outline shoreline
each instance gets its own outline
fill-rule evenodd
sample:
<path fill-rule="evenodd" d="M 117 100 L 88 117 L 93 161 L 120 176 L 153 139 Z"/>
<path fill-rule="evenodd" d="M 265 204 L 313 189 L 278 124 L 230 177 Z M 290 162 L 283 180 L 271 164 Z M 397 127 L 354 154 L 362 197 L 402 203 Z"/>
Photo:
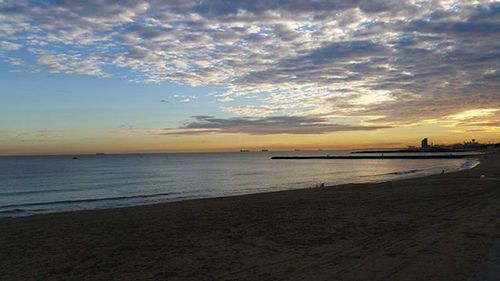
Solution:
<path fill-rule="evenodd" d="M 497 221 L 500 210 L 499 167 L 499 153 L 480 156 L 480 165 L 473 168 L 450 173 L 384 182 L 337 185 L 332 188 L 309 188 L 213 198 L 198 199 L 120 208 L 54 213 L 14 218 L 0 218 L 0 243 L 4 249 L 0 253 L 0 274 L 9 279 L 63 279 L 67 280 L 94 279 L 153 280 L 157 279 L 188 280 L 226 280 L 231 279 L 254 280 L 325 280 L 329 279 L 356 280 L 388 278 L 392 280 L 466 280 L 473 274 L 495 241 L 500 238 L 500 226 Z"/>
<path fill-rule="evenodd" d="M 305 185 L 298 188 L 294 188 L 270 190 L 245 193 L 238 193 L 223 195 L 212 197 L 182 197 L 166 199 L 159 202 L 148 202 L 140 204 L 134 204 L 122 206 L 99 207 L 91 208 L 74 209 L 41 211 L 33 213 L 29 210 L 24 210 L 22 206 L 38 206 L 49 205 L 61 203 L 73 203 L 101 201 L 112 201 L 118 199 L 154 197 L 165 195 L 161 194 L 142 195 L 126 197 L 127 196 L 119 197 L 65 200 L 50 202 L 43 202 L 23 204 L 13 204 L 0 207 L 16 207 L 11 209 L 0 211 L 0 220 L 7 218 L 17 218 L 64 213 L 69 213 L 99 210 L 119 209 L 148 206 L 149 205 L 157 205 L 194 200 L 207 200 L 221 198 L 244 196 L 249 195 L 291 191 L 294 190 L 301 190 L 315 188 L 337 188 L 346 185 L 373 184 L 397 181 L 419 178 L 423 178 L 440 174 L 440 171 L 429 172 L 422 170 L 397 171 L 385 174 L 370 175 L 371 181 L 358 181 L 334 184 L 328 184 L 322 187 L 318 186 L 322 183 L 319 181 L 315 186 L 311 185 L 307 186 Z M 476 155 L 467 155 L 467 157 L 459 157 L 466 161 L 475 160 L 478 162 L 470 166 L 462 166 L 455 170 L 450 171 L 446 173 L 453 173 L 474 168 L 480 164 L 480 157 L 485 154 L 478 154 Z M 375 179 L 376 177 L 390 175 L 394 176 L 393 178 L 381 179 Z"/>

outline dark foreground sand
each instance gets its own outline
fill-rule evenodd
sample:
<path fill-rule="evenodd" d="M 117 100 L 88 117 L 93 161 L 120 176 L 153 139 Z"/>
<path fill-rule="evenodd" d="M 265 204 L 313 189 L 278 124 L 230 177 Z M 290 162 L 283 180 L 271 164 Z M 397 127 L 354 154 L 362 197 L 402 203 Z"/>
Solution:
<path fill-rule="evenodd" d="M 467 280 L 476 270 L 500 236 L 500 158 L 498 154 L 484 156 L 481 166 L 468 171 L 388 183 L 348 185 L 337 187 L 290 191 L 225 198 L 190 201 L 121 209 L 54 214 L 12 219 L 0 219 L 0 280 Z M 480 179 L 480 174 L 486 174 L 486 179 Z"/>

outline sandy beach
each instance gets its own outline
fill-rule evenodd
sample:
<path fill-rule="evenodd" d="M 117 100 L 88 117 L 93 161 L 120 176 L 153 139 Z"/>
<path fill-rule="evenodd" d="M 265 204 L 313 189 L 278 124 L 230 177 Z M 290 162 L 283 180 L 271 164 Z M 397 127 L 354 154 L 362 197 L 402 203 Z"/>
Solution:
<path fill-rule="evenodd" d="M 357 184 L 220 198 L 195 200 L 129 208 L 75 212 L 0 219 L 0 280 L 467 280 L 478 268 L 500 236 L 500 154 L 489 154 L 481 157 L 481 165 L 470 170 L 421 178 L 374 184 Z"/>

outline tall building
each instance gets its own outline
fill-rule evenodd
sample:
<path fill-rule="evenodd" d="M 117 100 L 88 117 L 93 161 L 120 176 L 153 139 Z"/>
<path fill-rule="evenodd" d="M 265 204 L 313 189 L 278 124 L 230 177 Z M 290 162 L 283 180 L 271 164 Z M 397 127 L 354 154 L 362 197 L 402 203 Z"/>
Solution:
<path fill-rule="evenodd" d="M 429 139 L 425 138 L 421 141 L 421 148 L 427 148 L 429 147 L 428 140 Z"/>

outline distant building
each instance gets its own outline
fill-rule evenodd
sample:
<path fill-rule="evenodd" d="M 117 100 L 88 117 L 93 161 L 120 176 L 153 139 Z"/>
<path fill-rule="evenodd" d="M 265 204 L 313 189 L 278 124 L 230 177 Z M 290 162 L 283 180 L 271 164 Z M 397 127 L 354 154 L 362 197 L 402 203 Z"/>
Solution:
<path fill-rule="evenodd" d="M 421 141 L 421 147 L 422 149 L 427 148 L 429 148 L 428 140 L 429 139 L 425 138 Z"/>

